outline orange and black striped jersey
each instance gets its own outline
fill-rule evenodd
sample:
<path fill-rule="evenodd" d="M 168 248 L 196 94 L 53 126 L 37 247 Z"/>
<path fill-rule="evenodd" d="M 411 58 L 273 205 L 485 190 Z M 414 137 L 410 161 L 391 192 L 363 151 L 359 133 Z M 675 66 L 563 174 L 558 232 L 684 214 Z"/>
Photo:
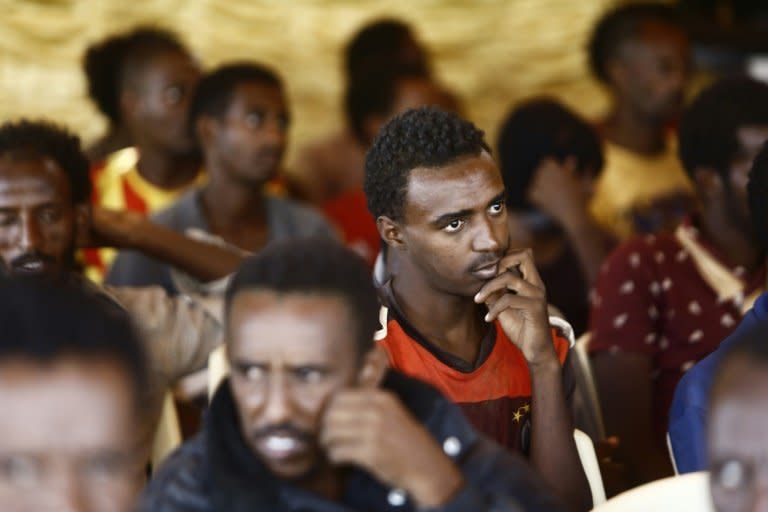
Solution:
<path fill-rule="evenodd" d="M 521 351 L 511 342 L 497 321 L 482 340 L 477 363 L 470 364 L 443 351 L 425 339 L 393 307 L 382 313 L 383 328 L 376 336 L 378 344 L 387 351 L 392 368 L 433 385 L 454 402 L 461 406 L 467 416 L 477 429 L 513 451 L 527 453 L 530 441 L 531 394 L 531 382 L 527 363 Z M 560 363 L 565 365 L 571 342 L 553 329 L 553 341 Z M 566 398 L 572 390 L 572 380 L 565 376 Z"/>

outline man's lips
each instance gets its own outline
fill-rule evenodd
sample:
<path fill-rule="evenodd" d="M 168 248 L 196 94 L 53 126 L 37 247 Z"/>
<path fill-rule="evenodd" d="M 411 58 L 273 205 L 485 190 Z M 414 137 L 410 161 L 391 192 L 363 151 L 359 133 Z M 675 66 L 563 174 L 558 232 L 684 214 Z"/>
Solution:
<path fill-rule="evenodd" d="M 15 272 L 34 274 L 39 274 L 44 272 L 49 269 L 51 262 L 48 261 L 42 258 L 24 258 L 26 259 L 12 263 L 11 269 Z"/>
<path fill-rule="evenodd" d="M 477 277 L 484 280 L 492 279 L 494 277 L 498 274 L 498 268 L 500 260 L 497 260 L 490 262 L 474 267 L 471 271 L 472 274 Z"/>
<path fill-rule="evenodd" d="M 263 455 L 272 460 L 283 460 L 291 458 L 303 452 L 307 449 L 307 444 L 304 439 L 288 434 L 275 434 L 258 437 L 256 443 Z"/>

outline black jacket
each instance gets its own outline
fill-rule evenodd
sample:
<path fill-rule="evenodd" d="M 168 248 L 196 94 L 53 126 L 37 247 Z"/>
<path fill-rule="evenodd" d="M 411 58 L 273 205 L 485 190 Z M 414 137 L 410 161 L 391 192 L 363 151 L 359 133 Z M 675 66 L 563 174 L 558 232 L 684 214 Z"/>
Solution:
<path fill-rule="evenodd" d="M 215 395 L 202 431 L 173 454 L 159 470 L 145 490 L 139 510 L 145 512 L 406 512 L 416 510 L 412 503 L 377 481 L 361 469 L 350 472 L 344 503 L 333 503 L 275 478 L 248 448 L 240 433 L 237 416 L 228 383 L 224 382 Z M 551 493 L 521 458 L 511 454 L 473 430 L 459 409 L 427 385 L 391 371 L 384 382 L 384 388 L 396 394 L 411 413 L 423 423 L 441 446 L 450 446 L 453 458 L 465 477 L 466 485 L 450 503 L 432 511 L 437 512 L 516 512 L 526 510 L 542 512 L 563 510 Z"/>

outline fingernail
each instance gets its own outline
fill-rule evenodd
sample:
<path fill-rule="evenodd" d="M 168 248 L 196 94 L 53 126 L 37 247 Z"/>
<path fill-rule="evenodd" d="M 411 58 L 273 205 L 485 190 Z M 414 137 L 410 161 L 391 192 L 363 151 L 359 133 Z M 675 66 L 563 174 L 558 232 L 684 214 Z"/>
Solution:
<path fill-rule="evenodd" d="M 484 320 L 487 322 L 491 321 L 490 320 L 490 313 L 489 313 L 485 315 Z"/>
<path fill-rule="evenodd" d="M 474 301 L 477 303 L 481 302 L 480 301 L 480 295 L 479 293 L 474 296 Z"/>

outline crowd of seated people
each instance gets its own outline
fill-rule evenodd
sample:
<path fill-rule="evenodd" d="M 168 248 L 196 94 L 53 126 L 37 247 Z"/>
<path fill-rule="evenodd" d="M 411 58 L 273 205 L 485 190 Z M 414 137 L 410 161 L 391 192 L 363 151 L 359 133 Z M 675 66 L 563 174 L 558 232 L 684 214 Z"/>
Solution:
<path fill-rule="evenodd" d="M 89 96 L 108 120 L 108 132 L 86 150 L 76 135 L 55 119 L 0 120 L 0 407 L 0 509 L 95 512 L 396 511 L 589 511 L 612 496 L 678 473 L 709 472 L 706 500 L 717 511 L 763 510 L 767 503 L 768 277 L 768 85 L 745 76 L 718 78 L 684 102 L 692 66 L 689 37 L 674 8 L 658 3 L 632 3 L 609 10 L 597 21 L 586 48 L 590 69 L 609 95 L 609 109 L 601 119 L 587 119 L 555 98 L 542 95 L 511 102 L 494 142 L 465 115 L 471 105 L 440 80 L 416 29 L 397 19 L 378 19 L 361 28 L 345 47 L 344 130 L 303 147 L 290 174 L 284 161 L 293 118 L 285 75 L 256 60 L 231 60 L 205 70 L 177 35 L 159 27 L 138 27 L 106 38 L 85 50 L 83 61 Z M 179 428 L 174 405 L 197 417 L 158 457 L 163 428 Z M 581 425 L 583 408 L 597 425 Z"/>

